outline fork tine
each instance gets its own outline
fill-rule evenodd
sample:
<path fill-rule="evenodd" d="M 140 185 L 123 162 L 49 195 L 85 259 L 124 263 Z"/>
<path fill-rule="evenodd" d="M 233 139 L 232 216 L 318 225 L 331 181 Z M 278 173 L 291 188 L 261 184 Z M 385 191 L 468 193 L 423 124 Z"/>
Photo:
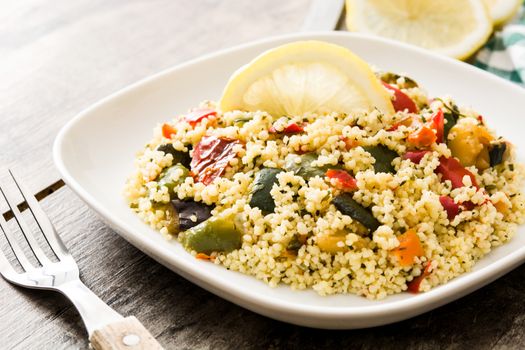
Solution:
<path fill-rule="evenodd" d="M 45 254 L 34 237 L 34 235 L 23 219 L 18 209 L 16 202 L 11 199 L 4 191 L 0 186 L 0 191 L 8 204 L 12 213 L 13 213 L 16 220 L 20 228 L 22 233 L 30 247 L 40 263 L 41 264 L 50 263 L 49 258 Z"/>
<path fill-rule="evenodd" d="M 0 215 L 0 226 L 7 240 L 17 259 L 24 270 L 27 271 L 34 269 L 34 266 L 30 263 L 18 244 L 15 239 L 12 233 L 9 229 L 3 215 Z M 2 266 L 2 270 L 4 269 Z"/>
<path fill-rule="evenodd" d="M 53 225 L 48 217 L 44 212 L 35 197 L 21 181 L 17 180 L 12 170 L 8 169 L 17 187 L 22 194 L 32 214 L 51 248 L 58 259 L 62 259 L 65 257 L 70 255 L 67 249 L 58 235 Z"/>

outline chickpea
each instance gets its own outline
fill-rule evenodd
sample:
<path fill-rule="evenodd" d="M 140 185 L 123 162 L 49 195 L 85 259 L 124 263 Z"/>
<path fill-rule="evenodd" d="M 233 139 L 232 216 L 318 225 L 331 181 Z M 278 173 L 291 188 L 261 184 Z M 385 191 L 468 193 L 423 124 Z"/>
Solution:
<path fill-rule="evenodd" d="M 453 156 L 458 158 L 463 166 L 470 166 L 474 165 L 481 170 L 487 169 L 490 165 L 489 153 L 488 150 L 493 137 L 483 125 L 479 125 L 477 120 L 470 118 L 464 118 L 459 120 L 457 124 L 450 129 L 448 146 L 451 151 Z"/>

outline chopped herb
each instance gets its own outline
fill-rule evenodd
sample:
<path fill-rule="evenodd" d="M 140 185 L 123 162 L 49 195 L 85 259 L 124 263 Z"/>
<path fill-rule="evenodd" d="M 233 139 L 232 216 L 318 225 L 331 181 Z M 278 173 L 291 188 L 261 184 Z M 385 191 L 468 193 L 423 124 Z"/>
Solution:
<path fill-rule="evenodd" d="M 321 202 L 326 200 L 330 198 L 330 193 L 326 194 L 321 200 Z"/>
<path fill-rule="evenodd" d="M 486 185 L 485 188 L 486 190 L 491 191 L 496 189 L 496 186 L 492 184 L 488 184 L 490 185 Z"/>
<path fill-rule="evenodd" d="M 451 106 L 447 105 L 442 99 L 438 98 L 436 98 L 436 100 L 441 101 L 443 105 L 443 107 L 447 110 L 444 114 L 445 119 L 444 132 L 444 140 L 447 140 L 448 134 L 450 130 L 457 122 L 460 116 L 461 117 L 466 117 L 462 114 L 461 114 L 457 106 L 453 103 L 451 103 Z"/>
<path fill-rule="evenodd" d="M 303 243 L 299 240 L 298 235 L 294 235 L 287 245 L 287 250 L 293 251 L 296 252 L 303 246 Z"/>

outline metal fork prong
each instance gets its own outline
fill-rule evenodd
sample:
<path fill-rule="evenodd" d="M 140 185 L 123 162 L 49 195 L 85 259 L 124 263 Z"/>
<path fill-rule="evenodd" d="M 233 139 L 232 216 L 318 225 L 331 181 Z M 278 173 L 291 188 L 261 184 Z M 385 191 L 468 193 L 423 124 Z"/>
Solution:
<path fill-rule="evenodd" d="M 59 260 L 71 255 L 58 235 L 55 228 L 48 217 L 44 212 L 33 194 L 28 189 L 25 184 L 16 178 L 12 170 L 8 169 L 17 187 L 22 194 L 31 212 L 48 243 Z"/>
<path fill-rule="evenodd" d="M 23 219 L 15 201 L 7 195 L 5 191 L 0 187 L 0 191 L 8 204 L 10 209 L 13 214 L 15 219 L 19 226 L 23 235 L 39 262 L 43 265 L 50 262 L 49 258 L 45 254 L 35 239 L 34 234 Z"/>
<path fill-rule="evenodd" d="M 27 271 L 34 269 L 34 267 L 29 261 L 20 247 L 12 233 L 9 229 L 6 221 L 0 213 L 0 226 L 15 256 L 24 270 Z"/>

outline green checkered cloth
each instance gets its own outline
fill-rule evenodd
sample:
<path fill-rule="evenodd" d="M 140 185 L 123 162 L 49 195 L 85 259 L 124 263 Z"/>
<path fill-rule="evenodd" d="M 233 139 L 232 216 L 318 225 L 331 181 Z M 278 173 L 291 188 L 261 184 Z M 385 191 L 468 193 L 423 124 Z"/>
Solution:
<path fill-rule="evenodd" d="M 485 46 L 478 53 L 474 59 L 473 64 L 480 68 L 493 73 L 503 78 L 525 86 L 525 3 L 513 21 L 494 34 Z"/>

